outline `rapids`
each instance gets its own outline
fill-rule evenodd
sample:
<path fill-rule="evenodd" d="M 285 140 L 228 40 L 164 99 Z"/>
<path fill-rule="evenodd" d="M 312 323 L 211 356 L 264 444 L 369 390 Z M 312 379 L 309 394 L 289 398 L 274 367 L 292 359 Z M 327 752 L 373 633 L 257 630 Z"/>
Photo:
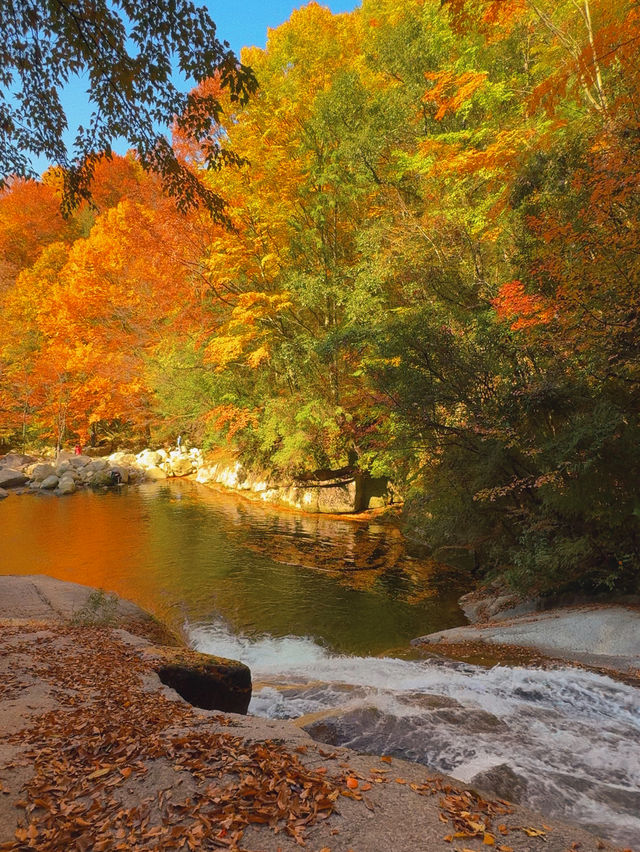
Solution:
<path fill-rule="evenodd" d="M 489 669 L 451 661 L 336 655 L 308 637 L 243 637 L 229 632 L 223 621 L 187 627 L 191 643 L 200 650 L 244 660 L 251 667 L 255 692 L 248 712 L 266 717 L 295 719 L 317 739 L 371 753 L 391 755 L 417 761 L 467 783 L 483 771 L 506 764 L 519 778 L 522 802 L 548 815 L 578 824 L 620 844 L 636 846 L 640 837 L 640 695 L 638 690 L 603 676 L 569 667 L 547 670 L 498 666 Z"/>

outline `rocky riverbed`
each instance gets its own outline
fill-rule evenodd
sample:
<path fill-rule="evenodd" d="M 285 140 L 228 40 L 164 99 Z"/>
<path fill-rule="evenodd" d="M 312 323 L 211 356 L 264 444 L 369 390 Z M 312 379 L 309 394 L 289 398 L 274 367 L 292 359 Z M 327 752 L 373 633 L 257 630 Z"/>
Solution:
<path fill-rule="evenodd" d="M 551 852 L 611 850 L 611 846 L 586 832 L 546 820 L 503 799 L 490 799 L 424 767 L 389 757 L 365 756 L 344 748 L 322 747 L 291 723 L 194 708 L 162 680 L 158 659 L 173 650 L 159 651 L 147 632 L 155 622 L 131 604 L 102 596 L 96 590 L 39 577 L 0 577 L 0 793 L 0 848 L 8 850 L 113 849 L 134 847 L 142 850 L 216 848 L 288 852 L 304 843 L 315 852 L 401 852 L 485 849 L 489 844 L 505 852 Z"/>

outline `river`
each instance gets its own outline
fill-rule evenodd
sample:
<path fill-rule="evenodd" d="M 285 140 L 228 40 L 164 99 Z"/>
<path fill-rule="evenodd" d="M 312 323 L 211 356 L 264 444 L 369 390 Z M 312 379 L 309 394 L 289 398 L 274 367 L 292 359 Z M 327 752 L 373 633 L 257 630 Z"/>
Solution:
<path fill-rule="evenodd" d="M 118 489 L 101 495 L 83 491 L 65 499 L 41 494 L 12 497 L 0 503 L 1 573 L 41 573 L 110 590 L 133 600 L 183 632 L 194 648 L 243 660 L 252 668 L 254 691 L 250 713 L 297 720 L 324 741 L 350 745 L 358 750 L 408 757 L 467 782 L 479 772 L 506 765 L 516 774 L 523 802 L 552 816 L 583 825 L 618 843 L 634 846 L 640 837 L 640 691 L 605 677 L 567 667 L 546 670 L 500 666 L 485 668 L 447 660 L 418 658 L 407 649 L 411 637 L 465 622 L 456 602 L 460 590 L 453 575 L 408 550 L 398 529 L 390 524 L 333 519 L 269 509 L 185 481 Z"/>

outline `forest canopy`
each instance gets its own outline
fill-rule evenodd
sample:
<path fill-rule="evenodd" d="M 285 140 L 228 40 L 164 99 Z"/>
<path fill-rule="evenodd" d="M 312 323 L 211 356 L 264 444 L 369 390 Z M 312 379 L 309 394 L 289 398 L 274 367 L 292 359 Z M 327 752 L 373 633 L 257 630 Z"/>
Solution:
<path fill-rule="evenodd" d="M 247 463 L 289 474 L 348 465 L 390 479 L 403 489 L 409 525 L 437 556 L 536 593 L 567 588 L 638 590 L 640 571 L 640 327 L 640 7 L 635 0 L 365 0 L 353 13 L 337 15 L 312 2 L 270 33 L 266 49 L 244 50 L 241 63 L 252 70 L 259 87 L 242 105 L 221 71 L 201 81 L 190 98 L 219 105 L 196 134 L 182 118 L 175 121 L 172 152 L 183 169 L 226 204 L 227 225 L 198 209 L 181 209 L 147 170 L 141 153 L 95 160 L 90 187 L 95 206 L 82 205 L 65 221 L 58 211 L 63 173 L 54 169 L 39 180 L 15 179 L 0 198 L 1 293 L 5 332 L 0 346 L 2 438 L 9 444 L 73 435 L 83 442 L 115 428 L 159 439 L 181 431 L 208 447 L 227 447 Z M 222 140 L 232 155 L 223 169 L 212 169 L 210 152 Z"/>

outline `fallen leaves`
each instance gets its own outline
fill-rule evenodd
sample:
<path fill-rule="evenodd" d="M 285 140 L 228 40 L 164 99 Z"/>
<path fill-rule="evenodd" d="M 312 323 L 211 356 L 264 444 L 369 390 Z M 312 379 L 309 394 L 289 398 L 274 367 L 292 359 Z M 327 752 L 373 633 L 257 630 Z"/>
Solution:
<path fill-rule="evenodd" d="M 51 638 L 39 640 L 32 671 L 48 683 L 59 705 L 55 712 L 44 713 L 11 739 L 27 748 L 24 758 L 35 770 L 17 806 L 24 812 L 13 843 L 0 845 L 1 850 L 128 852 L 134 850 L 200 850 L 206 837 L 206 847 L 239 850 L 243 834 L 248 825 L 263 825 L 286 834 L 304 846 L 306 828 L 334 812 L 341 788 L 338 781 L 328 778 L 326 767 L 315 770 L 304 767 L 299 758 L 306 746 L 291 754 L 282 744 L 270 741 L 251 742 L 205 725 L 188 705 L 171 701 L 154 691 L 144 691 L 142 677 L 147 670 L 134 651 L 102 629 L 59 627 Z M 159 790 L 158 781 L 166 770 L 179 772 L 174 783 L 167 779 Z M 208 721 L 229 728 L 228 717 L 208 717 Z"/>

